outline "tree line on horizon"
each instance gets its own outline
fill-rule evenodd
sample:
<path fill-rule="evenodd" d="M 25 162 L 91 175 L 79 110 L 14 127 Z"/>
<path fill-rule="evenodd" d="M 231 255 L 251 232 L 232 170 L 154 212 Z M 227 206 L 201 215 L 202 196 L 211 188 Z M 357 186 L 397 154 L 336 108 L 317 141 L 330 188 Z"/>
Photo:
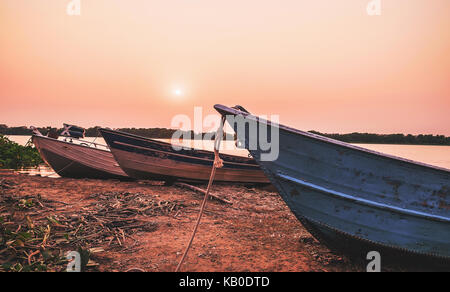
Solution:
<path fill-rule="evenodd" d="M 315 131 L 309 131 L 309 132 L 337 140 L 349 143 L 385 144 L 425 145 L 445 145 L 450 146 L 450 137 L 442 135 L 420 134 L 419 135 L 389 134 L 359 133 L 340 134 L 336 133 L 328 134 Z M 120 128 L 119 131 L 150 138 L 161 139 L 170 139 L 176 131 L 175 129 L 159 128 Z M 7 135 L 31 135 L 32 131 L 28 128 L 24 126 L 20 127 L 10 127 L 0 124 L 0 134 Z M 184 137 L 192 139 L 203 139 L 207 134 L 214 139 L 214 133 L 194 133 L 194 131 L 183 131 Z M 86 137 L 101 137 L 98 127 L 86 128 Z M 47 127 L 37 128 L 43 135 L 47 135 L 51 131 L 61 133 L 63 129 L 61 128 Z M 227 135 L 226 140 L 234 140 L 234 134 L 225 134 Z"/>
<path fill-rule="evenodd" d="M 332 134 L 326 134 L 315 131 L 310 131 L 311 133 L 320 135 L 337 140 L 344 142 L 351 143 L 374 144 L 394 144 L 417 145 L 445 145 L 450 146 L 450 138 L 443 135 L 438 135 L 424 134 L 414 135 L 410 134 L 406 135 L 402 134 L 382 134 L 364 133 Z"/>

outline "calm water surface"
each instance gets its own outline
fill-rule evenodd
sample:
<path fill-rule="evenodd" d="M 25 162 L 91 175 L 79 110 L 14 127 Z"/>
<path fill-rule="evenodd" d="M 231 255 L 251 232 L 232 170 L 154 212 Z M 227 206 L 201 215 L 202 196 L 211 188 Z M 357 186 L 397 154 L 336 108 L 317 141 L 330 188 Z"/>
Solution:
<path fill-rule="evenodd" d="M 438 146 L 416 145 L 402 145 L 380 144 L 353 144 L 361 147 L 388 154 L 441 167 L 450 169 L 450 146 Z M 233 141 L 224 141 L 222 145 L 221 153 L 225 153 L 242 156 L 247 156 L 248 152 L 243 149 L 237 149 Z M 192 141 L 188 140 L 181 143 L 184 146 L 191 147 L 213 151 L 214 141 L 207 141 L 203 143 L 200 141 Z M 30 138 L 30 136 L 8 136 L 9 139 L 24 146 Z M 52 175 L 52 170 L 45 166 L 41 166 L 39 170 L 34 170 L 33 174 L 50 175 L 53 177 L 57 177 L 57 175 Z M 103 138 L 87 138 L 84 140 L 101 144 L 106 144 Z M 157 139 L 161 141 L 170 142 L 170 139 Z"/>

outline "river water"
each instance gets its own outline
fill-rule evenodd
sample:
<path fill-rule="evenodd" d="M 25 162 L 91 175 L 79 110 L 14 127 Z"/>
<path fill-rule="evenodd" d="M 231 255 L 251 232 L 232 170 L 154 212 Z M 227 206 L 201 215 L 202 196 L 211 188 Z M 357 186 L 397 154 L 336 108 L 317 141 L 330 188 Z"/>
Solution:
<path fill-rule="evenodd" d="M 417 145 L 403 145 L 381 144 L 353 144 L 361 147 L 388 154 L 445 168 L 450 169 L 450 146 L 439 146 Z M 225 153 L 242 156 L 247 156 L 248 152 L 244 149 L 236 149 L 234 141 L 223 141 L 221 149 L 221 153 Z M 213 141 L 192 141 L 188 140 L 181 143 L 184 146 L 194 147 L 199 149 L 212 150 L 214 143 Z M 31 171 L 31 174 L 39 174 L 46 176 L 56 177 L 49 168 L 44 165 L 39 168 L 39 169 Z M 9 139 L 19 144 L 24 145 L 28 142 L 31 136 L 8 136 Z M 84 140 L 101 144 L 106 144 L 103 138 L 87 138 Z M 170 139 L 157 139 L 166 142 L 170 142 Z M 25 172 L 29 173 L 30 169 Z"/>

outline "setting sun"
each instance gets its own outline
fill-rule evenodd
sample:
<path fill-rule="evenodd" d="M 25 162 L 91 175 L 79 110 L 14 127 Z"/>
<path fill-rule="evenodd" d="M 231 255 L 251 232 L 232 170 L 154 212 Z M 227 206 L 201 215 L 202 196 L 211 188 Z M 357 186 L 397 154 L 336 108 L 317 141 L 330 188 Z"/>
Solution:
<path fill-rule="evenodd" d="M 174 95 L 177 96 L 182 96 L 183 95 L 183 91 L 180 89 L 175 89 L 174 91 Z"/>

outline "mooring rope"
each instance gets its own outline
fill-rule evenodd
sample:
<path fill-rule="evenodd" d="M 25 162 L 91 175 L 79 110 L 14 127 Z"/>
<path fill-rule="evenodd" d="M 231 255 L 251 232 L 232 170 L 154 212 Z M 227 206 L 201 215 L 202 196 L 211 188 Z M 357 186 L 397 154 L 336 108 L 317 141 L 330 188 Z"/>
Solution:
<path fill-rule="evenodd" d="M 74 161 L 71 162 L 67 165 L 61 169 L 56 171 L 54 171 L 51 173 L 45 176 L 43 176 L 41 175 L 42 178 L 47 178 L 54 175 L 59 175 L 59 173 L 64 171 L 66 169 L 73 165 L 76 162 Z"/>
<path fill-rule="evenodd" d="M 220 143 L 222 139 L 223 135 L 223 128 L 225 120 L 223 116 L 221 122 L 217 131 L 214 143 L 214 161 L 208 185 L 201 206 L 194 229 L 185 251 L 175 271 L 175 272 L 179 272 L 180 269 L 188 253 L 193 241 L 199 226 L 209 195 L 210 190 L 214 180 L 216 169 L 223 167 L 223 162 L 219 155 Z"/>

